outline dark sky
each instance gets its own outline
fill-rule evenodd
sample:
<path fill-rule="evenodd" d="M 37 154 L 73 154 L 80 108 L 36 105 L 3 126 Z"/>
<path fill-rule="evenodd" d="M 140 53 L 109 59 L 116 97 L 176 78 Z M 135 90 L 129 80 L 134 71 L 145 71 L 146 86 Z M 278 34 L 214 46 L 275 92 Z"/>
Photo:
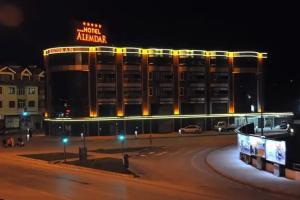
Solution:
<path fill-rule="evenodd" d="M 170 1 L 116 1 L 87 0 L 83 1 L 53 0 L 21 0 L 10 1 L 0 0 L 0 64 L 17 64 L 21 65 L 36 64 L 42 67 L 42 49 L 70 43 L 72 34 L 72 20 L 84 20 L 101 23 L 107 30 L 110 45 L 145 47 L 180 48 L 186 48 L 216 50 L 249 50 L 264 51 L 269 53 L 268 64 L 266 68 L 266 85 L 267 107 L 271 110 L 286 110 L 291 108 L 296 99 L 300 97 L 299 86 L 300 79 L 298 71 L 297 50 L 299 39 L 299 14 L 296 3 L 287 2 L 257 1 Z"/>

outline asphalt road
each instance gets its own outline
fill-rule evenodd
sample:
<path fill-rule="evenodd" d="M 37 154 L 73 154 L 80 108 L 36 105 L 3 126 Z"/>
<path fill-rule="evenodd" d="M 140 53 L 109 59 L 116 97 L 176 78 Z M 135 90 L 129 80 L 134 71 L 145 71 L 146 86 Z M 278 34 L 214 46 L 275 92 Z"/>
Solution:
<path fill-rule="evenodd" d="M 39 165 L 32 162 L 22 162 L 8 158 L 15 153 L 44 151 L 49 150 L 54 151 L 62 148 L 55 139 L 47 138 L 46 142 L 42 139 L 37 139 L 36 141 L 24 148 L 12 149 L 0 149 L 0 199 L 41 199 L 45 200 L 52 199 L 143 199 L 233 199 L 257 200 L 264 199 L 280 200 L 278 199 L 293 199 L 289 197 L 277 195 L 234 182 L 221 176 L 215 172 L 206 164 L 205 159 L 209 152 L 216 148 L 236 143 L 235 135 L 229 136 L 180 137 L 173 138 L 153 139 L 153 146 L 161 147 L 145 152 L 130 152 L 130 166 L 141 176 L 137 178 L 106 174 L 96 174 L 83 171 L 64 168 L 60 168 L 52 164 Z M 97 141 L 88 141 L 88 145 L 89 149 L 114 147 L 119 147 L 119 143 L 114 140 L 101 140 Z M 128 147 L 135 146 L 148 146 L 150 141 L 143 139 L 141 140 L 128 140 L 126 144 Z M 71 141 L 69 149 L 77 149 L 78 141 Z"/>

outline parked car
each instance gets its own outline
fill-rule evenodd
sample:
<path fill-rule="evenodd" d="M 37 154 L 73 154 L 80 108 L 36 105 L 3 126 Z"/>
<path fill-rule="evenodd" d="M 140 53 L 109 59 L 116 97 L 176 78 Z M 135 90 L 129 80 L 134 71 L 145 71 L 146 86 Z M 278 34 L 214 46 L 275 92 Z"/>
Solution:
<path fill-rule="evenodd" d="M 2 128 L 1 130 L 0 128 L 0 135 L 7 135 L 8 134 L 8 130 L 6 128 Z"/>
<path fill-rule="evenodd" d="M 218 121 L 216 125 L 214 127 L 215 130 L 220 132 L 223 131 L 228 131 L 236 129 L 238 127 L 234 124 L 229 124 L 229 125 L 224 121 Z"/>
<path fill-rule="evenodd" d="M 280 125 L 280 129 L 288 129 L 289 127 L 289 125 L 287 121 L 281 121 Z"/>
<path fill-rule="evenodd" d="M 20 130 L 19 129 L 9 128 L 3 128 L 1 129 L 0 130 L 0 135 L 7 135 L 12 133 L 16 133 Z"/>
<path fill-rule="evenodd" d="M 189 133 L 200 133 L 202 132 L 202 128 L 198 125 L 190 125 L 183 128 L 180 128 L 179 131 L 180 134 Z"/>

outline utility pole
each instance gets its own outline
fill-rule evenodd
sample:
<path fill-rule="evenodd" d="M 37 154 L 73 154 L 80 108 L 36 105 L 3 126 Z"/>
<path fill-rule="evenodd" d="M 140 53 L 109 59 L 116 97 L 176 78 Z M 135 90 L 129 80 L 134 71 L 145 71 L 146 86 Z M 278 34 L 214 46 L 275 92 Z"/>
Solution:
<path fill-rule="evenodd" d="M 263 127 L 264 129 L 264 122 L 262 108 L 261 110 L 261 136 L 265 135 L 264 134 Z"/>

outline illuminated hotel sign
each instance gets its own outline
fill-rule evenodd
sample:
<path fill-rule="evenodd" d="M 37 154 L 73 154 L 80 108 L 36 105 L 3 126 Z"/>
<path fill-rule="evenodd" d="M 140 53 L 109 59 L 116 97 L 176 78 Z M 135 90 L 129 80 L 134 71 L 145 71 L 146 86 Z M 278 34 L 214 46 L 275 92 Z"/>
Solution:
<path fill-rule="evenodd" d="M 102 25 L 100 24 L 93 23 L 87 22 L 83 22 L 77 27 L 76 28 L 76 40 L 78 41 L 94 43 L 101 44 L 107 44 L 107 37 L 101 31 Z"/>

